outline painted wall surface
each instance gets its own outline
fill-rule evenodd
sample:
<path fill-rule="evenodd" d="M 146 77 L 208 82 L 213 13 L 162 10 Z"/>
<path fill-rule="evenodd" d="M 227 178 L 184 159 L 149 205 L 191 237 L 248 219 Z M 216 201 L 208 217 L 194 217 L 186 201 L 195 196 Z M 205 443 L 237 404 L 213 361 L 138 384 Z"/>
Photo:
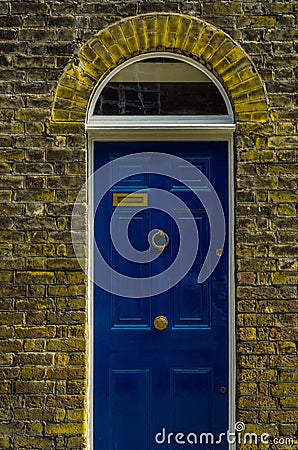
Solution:
<path fill-rule="evenodd" d="M 85 449 L 87 445 L 87 407 L 88 315 L 87 280 L 73 250 L 71 238 L 71 216 L 75 199 L 87 176 L 87 149 L 84 123 L 88 104 L 98 82 L 118 64 L 135 55 L 150 51 L 171 51 L 187 55 L 206 65 L 224 86 L 230 98 L 236 116 L 235 149 L 236 329 L 237 341 L 237 420 L 244 422 L 248 430 L 259 434 L 267 432 L 280 450 L 298 448 L 297 444 L 282 445 L 277 437 L 293 437 L 297 431 L 297 264 L 297 118 L 297 21 L 298 1 L 121 1 L 115 2 L 83 0 L 47 1 L 0 1 L 0 172 L 0 252 L 1 256 L 0 275 L 1 315 L 0 338 L 0 449 Z M 250 443 L 238 448 L 260 448 Z"/>

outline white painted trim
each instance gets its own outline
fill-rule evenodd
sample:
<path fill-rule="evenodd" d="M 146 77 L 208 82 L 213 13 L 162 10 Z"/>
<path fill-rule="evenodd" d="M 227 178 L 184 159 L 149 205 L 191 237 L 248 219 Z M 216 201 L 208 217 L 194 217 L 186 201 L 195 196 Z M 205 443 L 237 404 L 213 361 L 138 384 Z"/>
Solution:
<path fill-rule="evenodd" d="M 233 432 L 236 421 L 236 366 L 235 311 L 235 281 L 234 276 L 235 271 L 234 252 L 234 166 L 233 143 L 233 137 L 230 132 L 229 139 L 224 132 L 220 132 L 220 130 L 202 135 L 198 129 L 196 131 L 196 141 L 228 141 L 228 180 L 229 202 L 229 310 L 229 415 L 229 430 Z M 93 450 L 93 366 L 94 344 L 93 340 L 94 322 L 93 283 L 89 282 L 89 287 L 88 291 L 89 299 L 89 358 L 88 407 L 88 449 Z M 94 186 L 89 181 L 88 192 L 88 206 L 89 236 L 88 240 L 89 256 L 88 261 L 89 281 L 93 276 L 94 265 L 93 254 L 93 210 L 94 212 L 93 198 Z M 101 133 L 97 132 L 88 134 L 89 164 L 89 168 L 88 172 L 89 176 L 93 173 L 94 151 L 94 141 L 105 141 L 108 139 L 102 139 Z M 156 129 L 146 140 L 155 141 L 160 141 L 166 139 L 160 139 L 160 130 Z M 143 140 L 139 133 L 134 133 L 134 140 Z M 114 136 L 112 131 L 109 132 L 109 141 L 114 141 Z M 229 450 L 236 450 L 236 444 L 229 444 Z M 167 141 L 174 140 L 171 132 L 171 137 L 167 136 Z M 126 139 L 122 136 L 122 142 L 132 138 Z M 195 139 L 187 139 L 185 134 L 184 140 L 195 140 Z"/>
<path fill-rule="evenodd" d="M 88 136 L 94 140 L 101 141 L 152 141 L 156 140 L 161 141 L 167 141 L 171 140 L 180 141 L 212 141 L 228 141 L 232 138 L 235 127 L 234 125 L 203 125 L 193 125 L 180 127 L 179 125 L 167 126 L 163 124 L 156 124 L 148 127 L 135 123 L 133 127 L 113 127 L 112 125 L 106 128 L 101 127 L 97 128 L 88 129 Z"/>
<path fill-rule="evenodd" d="M 93 280 L 94 260 L 94 247 L 93 243 L 94 229 L 94 187 L 92 175 L 94 171 L 94 141 L 88 138 L 88 153 L 87 157 L 88 171 L 88 190 L 87 194 L 88 204 L 88 338 L 89 342 L 88 347 L 88 377 L 87 400 L 87 448 L 91 450 L 93 447 L 93 428 L 94 414 L 93 407 L 94 385 L 93 372 L 94 374 L 94 341 L 93 337 L 94 327 L 94 286 L 92 280 Z"/>
<path fill-rule="evenodd" d="M 89 122 L 86 126 L 86 130 L 100 129 L 104 130 L 113 128 L 114 129 L 128 128 L 133 129 L 142 127 L 147 129 L 151 129 L 157 126 L 160 128 L 186 128 L 190 129 L 193 127 L 198 127 L 208 129 L 216 128 L 220 129 L 225 128 L 230 129 L 234 129 L 235 125 L 230 122 L 230 118 L 227 116 L 92 116 Z"/>
<path fill-rule="evenodd" d="M 235 217 L 234 192 L 235 192 L 234 181 L 234 140 L 232 135 L 228 141 L 228 190 L 229 212 L 229 283 L 229 345 L 229 430 L 233 433 L 236 421 L 236 332 L 235 309 L 235 243 L 234 239 Z M 236 443 L 232 444 L 229 444 L 229 449 L 232 450 L 236 449 Z"/>
<path fill-rule="evenodd" d="M 92 116 L 89 122 L 86 126 L 87 131 L 99 130 L 103 132 L 109 130 L 133 130 L 138 129 L 151 130 L 158 127 L 160 129 L 177 129 L 190 131 L 194 128 L 206 130 L 221 130 L 234 131 L 235 127 L 228 116 L 149 116 Z"/>

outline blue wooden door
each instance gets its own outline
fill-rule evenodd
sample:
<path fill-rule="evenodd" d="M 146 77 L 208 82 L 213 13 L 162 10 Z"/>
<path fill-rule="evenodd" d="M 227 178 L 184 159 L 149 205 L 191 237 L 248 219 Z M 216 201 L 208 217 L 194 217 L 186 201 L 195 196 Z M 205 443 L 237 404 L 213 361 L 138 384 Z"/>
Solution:
<path fill-rule="evenodd" d="M 179 170 L 170 177 L 146 172 L 150 152 L 167 154 L 176 156 L 181 158 L 183 171 L 183 161 L 189 162 L 200 170 L 211 182 L 219 198 L 228 223 L 228 146 L 226 142 L 95 142 L 94 165 L 95 171 L 111 161 L 115 161 L 124 155 L 135 154 L 134 163 L 139 173 L 116 182 L 99 201 L 101 177 L 94 176 L 94 203 L 98 205 L 94 220 L 95 243 L 108 265 L 118 272 L 124 273 L 127 277 L 150 278 L 166 270 L 179 252 L 179 229 L 175 220 L 175 215 L 186 222 L 190 218 L 180 206 L 170 213 L 155 208 L 145 207 L 131 216 L 134 206 L 119 206 L 113 218 L 116 232 L 123 229 L 122 224 L 129 218 L 128 235 L 132 246 L 141 252 L 148 248 L 148 233 L 153 229 L 162 230 L 169 238 L 169 243 L 152 262 L 141 263 L 130 261 L 117 252 L 110 237 L 110 222 L 115 209 L 113 194 L 129 193 L 141 189 L 150 197 L 150 189 L 155 188 L 171 193 L 188 205 L 198 230 L 199 238 L 199 250 L 192 266 L 182 280 L 166 291 L 151 296 L 146 289 L 136 298 L 114 294 L 94 283 L 94 405 L 94 450 L 155 450 L 161 447 L 176 449 L 182 445 L 191 447 L 197 441 L 203 449 L 211 448 L 211 435 L 206 439 L 201 433 L 213 433 L 215 442 L 219 435 L 228 429 L 228 256 L 228 236 L 227 229 L 223 252 L 213 273 L 202 283 L 198 283 L 198 275 L 208 252 L 211 231 L 207 211 L 189 187 L 179 181 Z M 159 315 L 168 319 L 168 325 L 163 331 L 155 328 L 154 321 Z M 227 442 L 217 443 L 217 448 L 228 449 Z M 119 164 L 117 170 L 125 175 L 125 164 Z M 112 269 L 110 275 L 112 284 L 117 284 Z M 95 258 L 94 273 L 100 277 Z M 163 236 L 160 245 L 164 245 Z"/>

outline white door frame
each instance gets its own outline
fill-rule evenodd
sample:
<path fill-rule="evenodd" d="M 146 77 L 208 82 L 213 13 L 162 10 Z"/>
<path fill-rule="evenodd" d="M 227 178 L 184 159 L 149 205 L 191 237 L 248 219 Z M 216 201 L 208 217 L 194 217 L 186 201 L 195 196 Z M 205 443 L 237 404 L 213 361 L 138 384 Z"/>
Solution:
<path fill-rule="evenodd" d="M 93 366 L 94 344 L 93 340 L 94 322 L 93 297 L 93 272 L 94 268 L 93 249 L 93 222 L 94 214 L 93 195 L 94 191 L 93 180 L 94 145 L 95 141 L 208 141 L 223 141 L 228 142 L 228 160 L 229 223 L 229 430 L 233 433 L 236 421 L 236 350 L 235 327 L 235 282 L 234 275 L 235 271 L 234 252 L 234 171 L 233 134 L 235 129 L 232 108 L 226 93 L 216 78 L 205 68 L 200 64 L 189 58 L 168 52 L 164 53 L 159 52 L 139 56 L 131 59 L 118 67 L 100 83 L 90 103 L 86 126 L 88 137 L 88 268 L 88 326 L 89 330 L 88 381 L 88 449 L 93 450 L 93 393 Z M 224 116 L 102 116 L 92 115 L 97 100 L 100 93 L 109 80 L 124 67 L 134 62 L 153 57 L 163 56 L 175 58 L 191 64 L 209 76 L 219 89 L 227 105 L 228 115 Z M 229 444 L 229 450 L 236 449 L 236 444 Z"/>

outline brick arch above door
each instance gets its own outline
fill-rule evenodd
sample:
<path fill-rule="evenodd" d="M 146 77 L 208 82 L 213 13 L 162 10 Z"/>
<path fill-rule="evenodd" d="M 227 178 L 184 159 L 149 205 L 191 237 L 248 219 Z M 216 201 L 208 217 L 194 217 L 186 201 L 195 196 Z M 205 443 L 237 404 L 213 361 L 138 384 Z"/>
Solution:
<path fill-rule="evenodd" d="M 78 53 L 68 64 L 59 80 L 55 94 L 51 119 L 54 122 L 67 122 L 84 123 L 91 98 L 100 82 L 118 65 L 134 56 L 151 52 L 170 52 L 184 55 L 190 57 L 199 62 L 210 70 L 222 84 L 230 98 L 234 110 L 236 122 L 264 123 L 269 121 L 268 102 L 264 85 L 252 61 L 242 48 L 223 31 L 208 23 L 195 17 L 178 14 L 153 13 L 128 18 L 118 22 L 100 31 L 82 47 Z"/>

